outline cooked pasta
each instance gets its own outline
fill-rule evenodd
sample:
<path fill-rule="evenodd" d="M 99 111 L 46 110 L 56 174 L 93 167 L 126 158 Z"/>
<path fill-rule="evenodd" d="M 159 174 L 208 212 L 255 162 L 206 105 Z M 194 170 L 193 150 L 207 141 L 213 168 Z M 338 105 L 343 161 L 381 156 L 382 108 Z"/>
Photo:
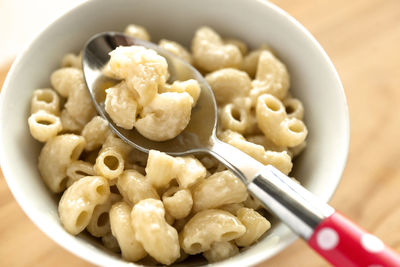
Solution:
<path fill-rule="evenodd" d="M 248 247 L 261 240 L 272 224 L 262 215 L 264 208 L 258 200 L 248 194 L 246 186 L 220 162 L 208 155 L 198 154 L 190 156 L 176 157 L 152 149 L 147 154 L 132 147 L 113 134 L 106 120 L 96 114 L 83 79 L 80 53 L 69 53 L 62 57 L 60 68 L 54 71 L 50 78 L 51 88 L 33 90 L 28 125 L 32 137 L 43 143 L 38 162 L 38 168 L 43 181 L 54 194 L 62 193 L 58 206 L 60 221 L 67 232 L 75 236 L 83 231 L 101 240 L 105 248 L 119 254 L 125 261 L 167 265 L 184 261 L 192 255 L 201 254 L 211 263 L 224 260 L 239 253 L 239 248 Z M 223 141 L 239 149 L 265 165 L 273 165 L 285 174 L 289 174 L 293 166 L 292 159 L 303 151 L 307 144 L 307 128 L 304 122 L 304 108 L 302 102 L 290 93 L 290 77 L 286 67 L 266 44 L 251 52 L 241 39 L 223 37 L 209 27 L 201 27 L 194 33 L 190 51 L 179 43 L 165 39 L 159 41 L 159 46 L 196 66 L 204 75 L 215 95 L 218 106 L 219 127 L 216 134 Z M 169 81 L 168 62 L 153 50 L 138 46 L 119 47 L 111 52 L 111 59 L 104 69 L 104 74 L 122 81 L 105 90 L 105 110 L 115 124 L 126 129 L 134 129 L 152 141 L 164 141 L 178 136 L 189 123 L 192 111 L 201 95 L 201 87 L 197 80 Z M 150 35 L 144 27 L 131 23 L 125 29 L 125 34 L 143 40 L 150 40 Z"/>

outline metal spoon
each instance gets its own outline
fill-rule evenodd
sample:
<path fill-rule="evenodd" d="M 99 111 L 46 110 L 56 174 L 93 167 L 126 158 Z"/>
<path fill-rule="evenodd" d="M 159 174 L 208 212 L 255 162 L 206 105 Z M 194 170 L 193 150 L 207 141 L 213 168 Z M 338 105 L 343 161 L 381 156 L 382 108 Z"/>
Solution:
<path fill-rule="evenodd" d="M 375 253 L 372 258 L 359 241 L 365 232 L 318 198 L 271 165 L 265 166 L 238 149 L 221 141 L 216 137 L 217 115 L 217 106 L 212 90 L 200 73 L 191 65 L 154 44 L 114 32 L 105 32 L 93 36 L 86 44 L 83 51 L 82 63 L 85 80 L 94 104 L 99 114 L 108 121 L 111 128 L 120 138 L 137 149 L 147 153 L 152 149 L 162 151 L 175 156 L 180 156 L 197 153 L 209 153 L 221 162 L 246 184 L 249 192 L 263 203 L 266 207 L 300 236 L 307 241 L 310 246 L 334 265 L 346 266 L 350 263 L 357 265 L 366 262 L 365 266 L 373 264 L 380 264 L 384 266 L 400 266 L 400 259 L 398 255 L 387 247 L 380 253 Z M 102 69 L 109 60 L 109 53 L 117 46 L 140 45 L 154 50 L 167 59 L 170 76 L 170 81 L 179 80 L 196 79 L 201 87 L 201 93 L 196 106 L 192 111 L 190 123 L 182 133 L 174 139 L 162 142 L 152 141 L 142 136 L 135 130 L 127 130 L 116 126 L 106 113 L 104 105 L 105 97 L 104 90 L 117 82 L 103 75 Z M 351 253 L 347 248 L 352 247 Z"/>

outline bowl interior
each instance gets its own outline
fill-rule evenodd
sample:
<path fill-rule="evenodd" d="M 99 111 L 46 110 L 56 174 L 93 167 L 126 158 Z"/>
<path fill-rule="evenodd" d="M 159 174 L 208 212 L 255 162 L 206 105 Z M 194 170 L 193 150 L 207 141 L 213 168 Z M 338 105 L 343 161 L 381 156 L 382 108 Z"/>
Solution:
<path fill-rule="evenodd" d="M 93 0 L 85 3 L 70 11 L 48 26 L 21 54 L 13 65 L 1 94 L 0 107 L 0 130 L 1 166 L 9 186 L 20 205 L 37 226 L 54 240 L 75 254 L 95 264 L 102 266 L 129 266 L 117 256 L 105 250 L 94 240 L 84 235 L 76 238 L 66 233 L 61 226 L 58 218 L 56 197 L 52 196 L 41 181 L 36 165 L 41 145 L 30 136 L 27 124 L 31 97 L 33 89 L 50 87 L 49 76 L 59 66 L 62 56 L 69 52 L 79 52 L 86 41 L 94 34 L 105 31 L 122 31 L 127 24 L 133 23 L 142 25 L 148 29 L 154 43 L 163 38 L 180 42 L 188 47 L 195 31 L 200 26 L 207 25 L 213 28 L 223 36 L 238 38 L 245 41 L 253 49 L 266 42 L 276 51 L 279 58 L 287 65 L 291 78 L 291 90 L 294 96 L 302 100 L 305 107 L 305 120 L 309 130 L 308 147 L 296 161 L 296 166 L 292 174 L 300 180 L 311 191 L 325 201 L 331 197 L 340 179 L 347 156 L 349 137 L 349 127 L 347 107 L 342 87 L 335 69 L 323 50 L 308 32 L 297 22 L 283 11 L 266 1 L 232 0 L 215 1 L 211 0 L 195 1 L 175 0 L 166 1 L 150 0 L 145 1 L 133 0 Z M 214 266 L 227 266 L 233 262 L 239 266 L 248 266 L 269 258 L 290 244 L 297 237 L 284 225 L 279 223 L 257 244 L 234 257 Z M 195 261 L 184 266 L 198 265 Z"/>

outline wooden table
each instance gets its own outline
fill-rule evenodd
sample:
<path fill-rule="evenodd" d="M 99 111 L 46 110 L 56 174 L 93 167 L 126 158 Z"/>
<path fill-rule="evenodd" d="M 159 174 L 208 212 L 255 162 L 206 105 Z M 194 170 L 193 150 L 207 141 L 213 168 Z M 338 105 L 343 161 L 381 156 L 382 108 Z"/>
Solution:
<path fill-rule="evenodd" d="M 318 40 L 331 58 L 341 77 L 348 100 L 351 123 L 351 141 L 349 157 L 342 181 L 331 203 L 359 224 L 378 236 L 400 253 L 400 94 L 400 0 L 359 0 L 349 1 L 343 0 L 331 1 L 309 0 L 304 1 L 288 0 L 274 2 L 298 19 Z M 35 227 L 22 211 L 13 198 L 4 180 L 0 178 L 0 266 L 16 267 L 29 266 L 88 267 L 92 265 L 72 255 L 57 245 Z M 326 266 L 327 264 L 299 240 L 283 252 L 268 261 L 258 265 L 258 267 L 285 266 L 305 266 L 309 267 Z M 4 67 L 0 69 L 0 84 L 8 68 Z"/>

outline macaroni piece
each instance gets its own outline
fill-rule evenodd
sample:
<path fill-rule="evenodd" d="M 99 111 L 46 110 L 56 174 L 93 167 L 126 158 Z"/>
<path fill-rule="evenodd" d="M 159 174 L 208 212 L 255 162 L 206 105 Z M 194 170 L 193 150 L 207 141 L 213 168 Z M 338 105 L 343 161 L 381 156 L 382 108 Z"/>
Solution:
<path fill-rule="evenodd" d="M 108 250 L 121 254 L 124 260 L 149 265 L 180 263 L 191 255 L 202 254 L 210 263 L 224 260 L 239 253 L 239 247 L 248 247 L 261 240 L 271 226 L 270 222 L 263 216 L 265 208 L 259 200 L 248 194 L 246 186 L 221 163 L 209 155 L 200 154 L 182 157 L 174 157 L 152 149 L 148 154 L 135 149 L 113 134 L 106 120 L 96 114 L 84 81 L 81 63 L 82 54 L 69 53 L 62 58 L 61 66 L 50 75 L 51 88 L 33 90 L 28 125 L 32 137 L 44 143 L 38 159 L 38 168 L 43 181 L 53 193 L 62 193 L 58 208 L 60 221 L 67 232 L 76 235 L 86 229 L 88 234 L 97 238 Z M 303 122 L 304 110 L 302 102 L 291 94 L 289 74 L 285 66 L 265 44 L 250 52 L 242 40 L 222 37 L 209 27 L 200 27 L 192 38 L 192 54 L 180 44 L 166 39 L 160 41 L 159 46 L 193 64 L 202 72 L 213 91 L 217 100 L 219 121 L 217 135 L 223 141 L 241 150 L 265 165 L 272 164 L 285 174 L 289 174 L 293 166 L 292 159 L 306 148 L 307 128 Z M 111 59 L 102 72 L 106 75 L 122 81 L 106 90 L 105 110 L 117 126 L 128 129 L 135 129 L 144 136 L 154 141 L 163 141 L 176 137 L 186 128 L 201 92 L 200 84 L 194 79 L 167 82 L 169 77 L 167 61 L 153 50 L 138 46 L 119 47 L 110 53 Z M 132 23 L 125 28 L 126 35 L 149 41 L 150 36 L 146 29 Z"/>
<path fill-rule="evenodd" d="M 151 41 L 149 40 L 151 39 L 149 34 L 145 28 L 139 25 L 131 24 L 125 28 L 124 33 L 125 34 L 129 36 L 147 41 Z"/>
<path fill-rule="evenodd" d="M 56 136 L 62 129 L 61 121 L 60 118 L 44 110 L 40 110 L 35 113 L 31 114 L 28 120 L 29 127 L 31 135 L 37 140 L 41 142 L 46 142 L 51 138 Z"/>
<path fill-rule="evenodd" d="M 127 129 L 132 129 L 135 123 L 137 115 L 138 104 L 132 92 L 128 90 L 125 82 L 122 82 L 111 88 L 106 89 L 105 110 L 117 126 Z"/>
<path fill-rule="evenodd" d="M 271 53 L 271 50 L 266 44 L 262 45 L 257 49 L 249 53 L 243 58 L 243 62 L 241 68 L 242 70 L 246 71 L 251 78 L 254 78 L 256 73 L 260 55 L 264 51 L 270 51 Z"/>
<path fill-rule="evenodd" d="M 216 208 L 228 204 L 239 203 L 245 201 L 248 195 L 246 186 L 230 171 L 222 171 L 224 172 L 215 173 L 206 179 L 197 184 L 192 190 L 193 198 L 193 210 L 197 212 L 202 210 Z"/>
<path fill-rule="evenodd" d="M 256 109 L 257 120 L 259 127 L 266 136 L 277 145 L 282 146 L 293 147 L 298 145 L 304 141 L 308 132 L 304 122 L 296 118 L 289 118 L 281 101 L 272 95 L 268 94 L 264 94 L 258 98 Z"/>
<path fill-rule="evenodd" d="M 177 177 L 177 181 L 180 187 L 184 188 L 188 188 L 192 186 L 202 180 L 206 177 L 206 170 L 199 160 L 193 157 L 188 156 L 186 157 L 178 157 L 176 158 L 178 166 Z"/>
<path fill-rule="evenodd" d="M 238 246 L 245 247 L 249 246 L 258 240 L 271 226 L 270 222 L 265 218 L 257 212 L 252 209 L 246 208 L 242 208 L 237 211 L 237 215 L 236 215 L 246 228 L 246 232 L 240 237 L 235 240 L 235 241 Z"/>
<path fill-rule="evenodd" d="M 72 184 L 63 194 L 60 201 L 58 210 L 61 222 L 66 230 L 73 235 L 77 235 L 86 228 L 90 221 L 94 210 L 97 205 L 105 203 L 109 197 L 110 193 L 109 184 L 105 178 L 98 176 L 87 176 Z"/>
<path fill-rule="evenodd" d="M 95 172 L 110 180 L 116 178 L 120 175 L 121 175 L 124 169 L 124 159 L 122 155 L 118 151 L 115 147 L 107 147 L 109 148 L 102 149 L 99 153 L 98 157 L 96 158 L 96 162 L 94 166 Z"/>
<path fill-rule="evenodd" d="M 102 204 L 96 206 L 93 211 L 90 221 L 86 228 L 90 234 L 96 237 L 101 237 L 105 236 L 109 233 L 111 232 L 109 216 L 109 212 L 111 208 L 112 204 L 113 204 L 121 200 L 121 198 L 119 194 L 110 193 L 110 195 L 106 202 Z"/>
<path fill-rule="evenodd" d="M 244 133 L 250 122 L 250 118 L 249 120 L 250 115 L 247 109 L 241 108 L 236 107 L 234 104 L 227 104 L 221 109 L 220 110 L 219 115 L 222 127 L 225 129 L 228 129 L 236 132 L 243 133 Z"/>
<path fill-rule="evenodd" d="M 135 126 L 139 133 L 149 139 L 156 141 L 163 141 L 171 139 L 175 137 L 185 129 L 189 122 L 190 118 L 193 101 L 193 98 L 187 93 L 166 92 L 157 95 L 151 103 L 143 108 L 141 115 L 142 117 L 137 120 Z"/>
<path fill-rule="evenodd" d="M 240 49 L 236 45 L 228 44 L 224 44 L 222 39 L 215 31 L 210 28 L 206 27 L 202 27 L 197 30 L 194 37 L 192 41 L 192 49 L 194 61 L 197 66 L 205 71 L 209 72 L 224 68 L 238 68 L 241 66 L 243 58 Z"/>
<path fill-rule="evenodd" d="M 135 232 L 135 237 L 143 246 L 147 253 L 159 262 L 168 265 L 172 263 L 180 257 L 180 249 L 177 231 L 165 221 L 165 211 L 162 203 L 160 200 L 150 199 L 146 199 L 142 200 L 133 207 L 131 215 L 131 222 Z"/>
<path fill-rule="evenodd" d="M 287 94 L 290 84 L 290 80 L 289 75 L 286 68 L 284 64 L 277 59 L 270 51 L 262 51 L 259 57 L 256 75 L 254 81 L 252 82 L 253 88 L 250 93 L 250 95 L 255 103 L 257 98 L 261 95 L 266 93 L 271 94 L 275 96 L 280 99 L 283 99 Z"/>
<path fill-rule="evenodd" d="M 255 144 L 263 146 L 266 150 L 269 150 L 279 152 L 286 151 L 290 156 L 289 150 L 287 147 L 281 146 L 276 145 L 276 144 L 267 138 L 266 137 L 264 134 L 260 133 L 261 134 L 247 136 L 247 141 L 248 141 Z"/>
<path fill-rule="evenodd" d="M 206 170 L 199 160 L 191 157 L 177 157 L 175 158 L 164 153 L 158 151 L 150 150 L 146 168 L 146 179 L 156 188 L 164 188 L 174 179 L 176 179 L 179 185 L 183 188 L 187 188 L 191 186 L 206 176 Z"/>
<path fill-rule="evenodd" d="M 192 64 L 192 58 L 191 54 L 187 51 L 188 50 L 179 44 L 179 43 L 172 41 L 164 39 L 163 39 L 161 40 L 160 40 L 158 45 L 162 48 L 166 50 L 175 55 L 180 57 L 189 63 Z"/>
<path fill-rule="evenodd" d="M 130 218 L 132 208 L 128 204 L 124 202 L 116 202 L 111 208 L 109 213 L 110 219 L 110 223 L 112 234 L 117 240 L 120 248 L 121 252 L 123 258 L 129 261 L 137 261 L 144 258 L 147 254 L 140 242 L 136 238 L 134 229 L 131 223 L 131 216 Z"/>
<path fill-rule="evenodd" d="M 174 157 L 170 156 L 165 153 L 154 150 L 150 150 L 149 154 L 146 169 L 146 178 L 149 182 L 152 185 L 156 188 L 161 188 L 165 187 L 169 184 L 172 179 L 176 178 L 178 165 L 177 167 L 176 161 Z"/>
<path fill-rule="evenodd" d="M 73 181 L 71 182 L 74 182 L 86 176 L 95 176 L 96 174 L 92 164 L 88 162 L 78 160 L 70 163 L 67 168 L 66 173 L 67 177 Z"/>
<path fill-rule="evenodd" d="M 54 72 L 51 77 L 51 81 L 53 86 L 58 93 L 62 96 L 67 98 L 67 101 L 64 106 L 65 108 L 74 120 L 83 125 L 90 121 L 90 119 L 94 116 L 96 112 L 92 102 L 91 98 L 87 89 L 85 83 L 82 70 L 74 68 L 63 68 Z"/>
<path fill-rule="evenodd" d="M 285 150 L 281 152 L 265 150 L 263 146 L 252 143 L 247 141 L 243 136 L 238 133 L 228 130 L 220 135 L 221 140 L 239 149 L 257 160 L 265 165 L 271 164 L 282 172 L 287 174 L 291 171 L 292 167 L 292 163 L 291 158 Z"/>
<path fill-rule="evenodd" d="M 63 132 L 66 133 L 74 133 L 79 134 L 83 128 L 84 126 L 84 125 L 79 123 L 70 115 L 66 109 L 63 109 L 61 112 L 61 117 L 60 115 L 61 123 L 63 128 Z"/>
<path fill-rule="evenodd" d="M 190 190 L 186 189 L 180 189 L 176 187 L 171 187 L 163 194 L 162 199 L 164 206 L 166 210 L 172 217 L 176 219 L 180 219 L 184 218 L 189 215 L 191 211 L 193 203 L 192 196 Z"/>
<path fill-rule="evenodd" d="M 133 149 L 132 147 L 123 141 L 115 135 L 113 134 L 109 134 L 111 135 L 108 135 L 102 147 L 102 149 L 112 148 L 119 152 L 125 161 L 127 157 L 130 154 Z"/>
<path fill-rule="evenodd" d="M 62 192 L 66 187 L 68 179 L 66 175 L 66 171 L 69 164 L 78 159 L 85 145 L 85 141 L 83 137 L 71 134 L 67 134 L 63 135 L 59 135 L 46 142 L 40 153 L 38 163 L 38 168 L 43 179 L 47 186 L 55 193 Z"/>
<path fill-rule="evenodd" d="M 60 99 L 58 95 L 54 90 L 47 88 L 45 89 L 36 89 L 33 94 L 33 96 L 31 100 L 31 114 L 35 113 L 41 110 L 47 111 L 47 112 L 58 116 L 60 113 Z"/>
<path fill-rule="evenodd" d="M 300 120 L 302 120 L 304 115 L 304 109 L 303 105 L 301 101 L 295 98 L 287 98 L 283 100 L 283 102 L 288 118 L 296 118 Z"/>
<path fill-rule="evenodd" d="M 192 107 L 196 105 L 198 99 L 201 91 L 200 87 L 197 81 L 192 79 L 185 81 L 175 81 L 170 85 L 171 84 L 166 84 L 158 89 L 160 93 L 169 92 L 174 92 L 181 93 L 185 92 L 189 94 L 192 97 L 193 101 Z"/>
<path fill-rule="evenodd" d="M 85 150 L 87 151 L 91 151 L 96 149 L 102 146 L 102 144 L 106 141 L 107 137 L 111 134 L 111 130 L 108 126 L 108 122 L 101 117 L 100 116 L 96 116 L 92 118 L 92 120 L 87 123 L 83 129 L 81 133 L 81 135 L 85 138 L 86 142 Z"/>
<path fill-rule="evenodd" d="M 151 198 L 155 199 L 159 199 L 159 196 L 157 192 L 145 178 L 142 174 L 134 170 L 125 170 L 119 177 L 117 181 L 117 187 L 125 202 L 133 206 L 143 199 Z"/>
<path fill-rule="evenodd" d="M 219 104 L 232 102 L 234 98 L 240 97 L 247 96 L 252 86 L 251 81 L 247 73 L 233 68 L 225 68 L 213 72 L 205 76 L 206 80 L 212 89 L 214 93 L 217 103 Z"/>
<path fill-rule="evenodd" d="M 183 229 L 180 233 L 180 240 L 181 246 L 185 252 L 191 255 L 197 254 L 211 249 L 211 245 L 215 242 L 224 242 L 233 240 L 243 235 L 246 230 L 245 226 L 233 215 L 226 211 L 214 209 L 207 209 L 209 210 L 204 210 L 197 213 L 186 223 Z"/>

